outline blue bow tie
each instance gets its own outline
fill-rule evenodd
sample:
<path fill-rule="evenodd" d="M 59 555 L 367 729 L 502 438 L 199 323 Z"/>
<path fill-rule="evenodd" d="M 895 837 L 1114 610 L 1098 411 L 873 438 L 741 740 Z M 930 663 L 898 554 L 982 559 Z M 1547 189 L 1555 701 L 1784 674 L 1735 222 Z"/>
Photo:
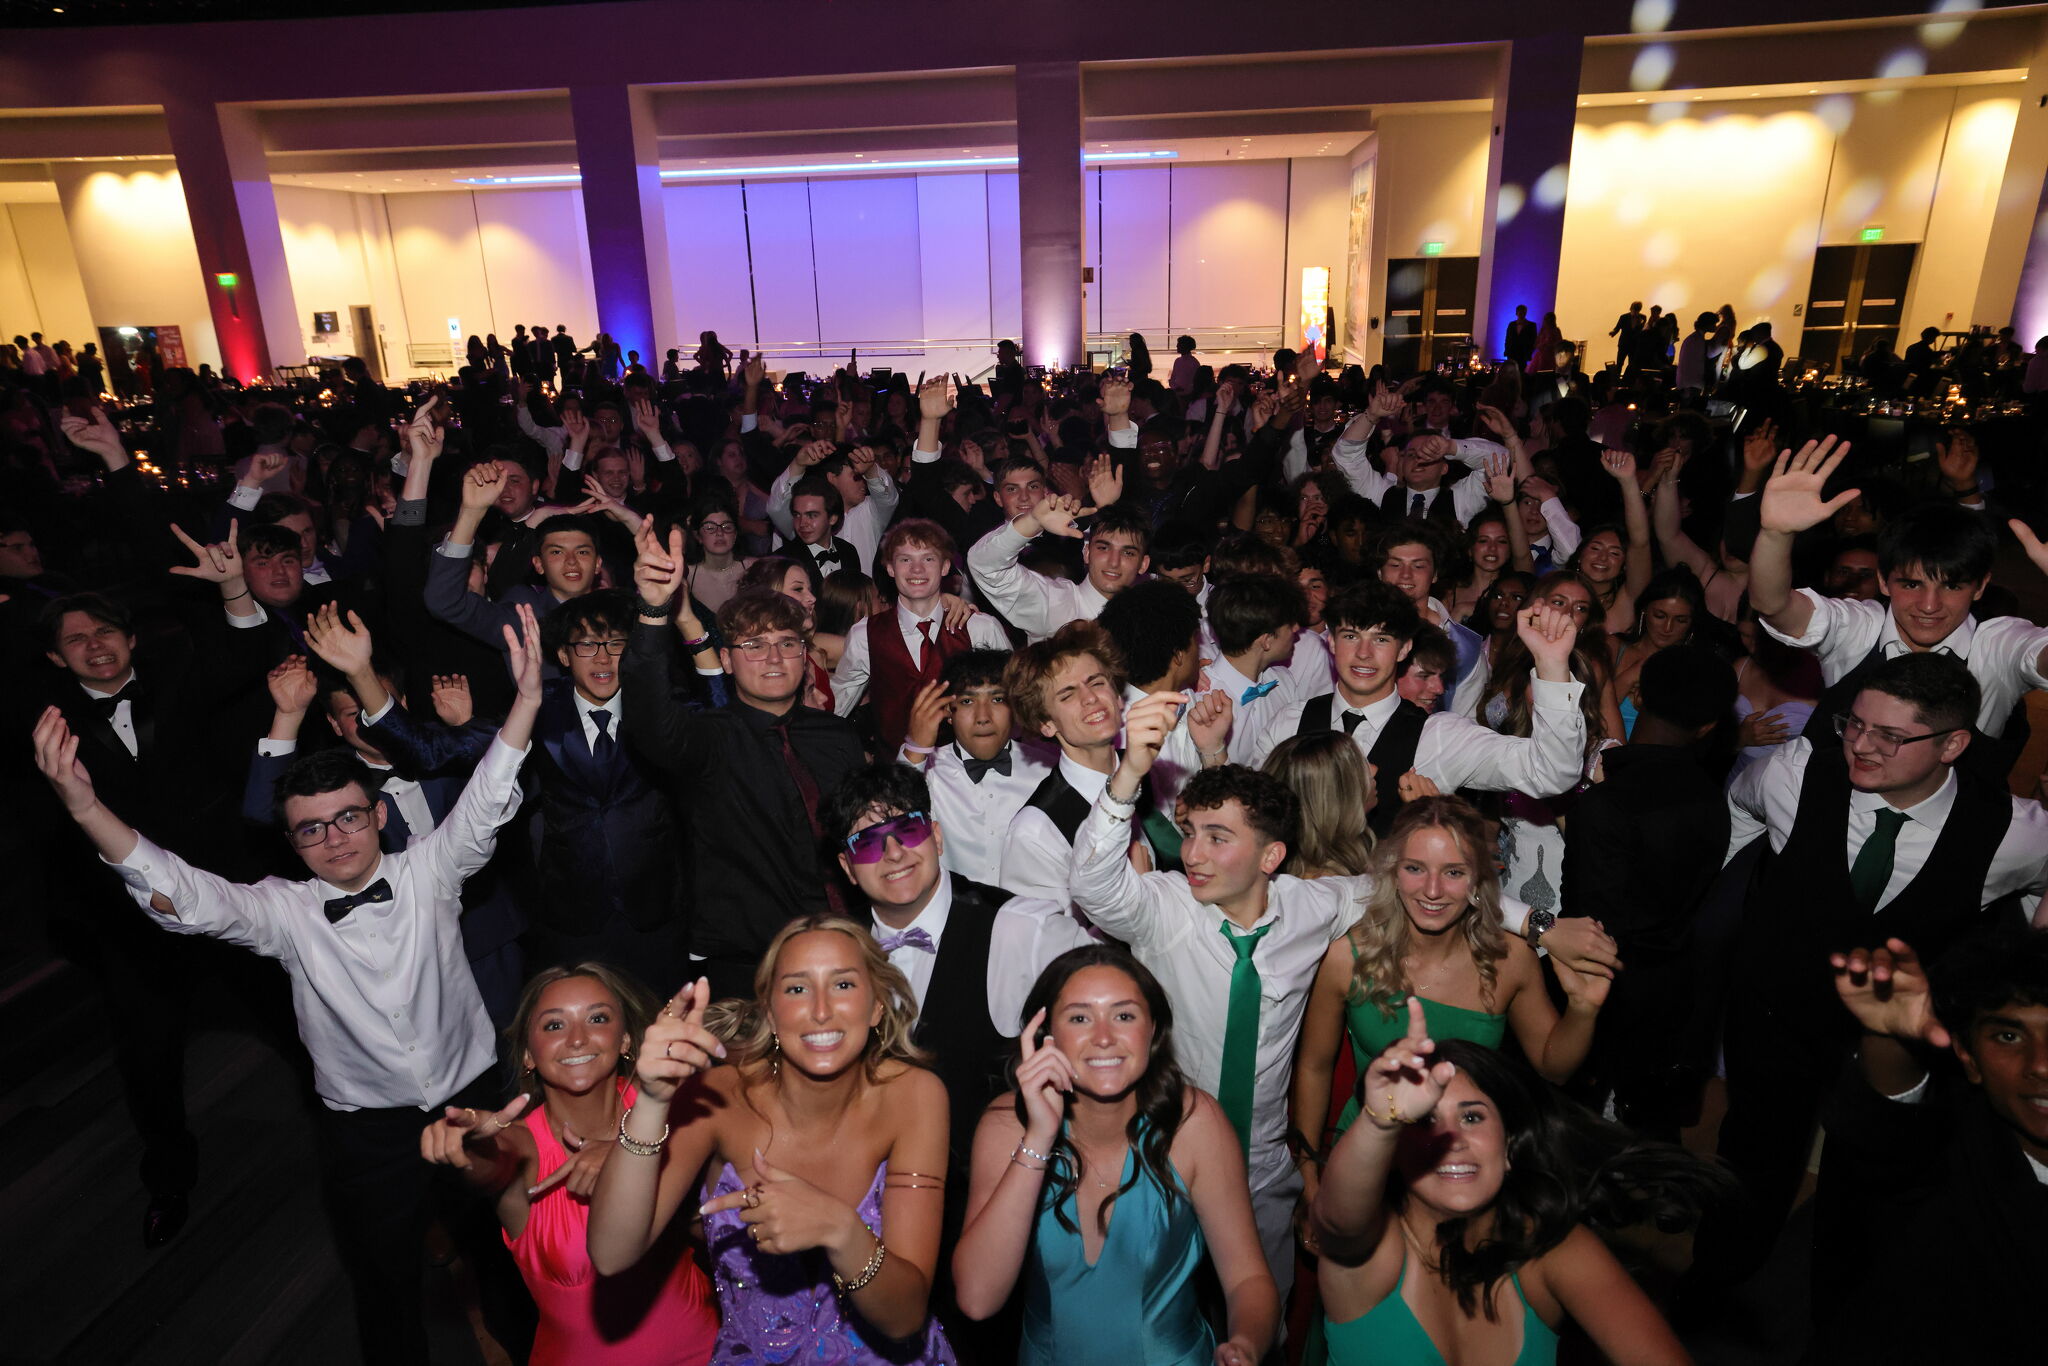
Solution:
<path fill-rule="evenodd" d="M 1278 685 L 1278 680 L 1269 680 L 1260 684 L 1255 684 L 1246 688 L 1241 695 L 1238 703 L 1240 707 L 1244 706 L 1276 689 Z"/>
<path fill-rule="evenodd" d="M 929 953 L 936 954 L 936 946 L 927 932 L 921 928 L 913 928 L 900 933 L 887 935 L 881 938 L 879 946 L 884 956 L 890 955 L 901 947 L 917 948 Z"/>

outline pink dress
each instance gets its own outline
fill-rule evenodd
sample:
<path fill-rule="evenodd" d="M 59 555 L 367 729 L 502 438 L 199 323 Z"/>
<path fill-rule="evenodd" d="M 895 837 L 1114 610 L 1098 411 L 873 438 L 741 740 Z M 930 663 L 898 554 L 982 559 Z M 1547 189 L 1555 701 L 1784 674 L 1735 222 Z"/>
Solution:
<path fill-rule="evenodd" d="M 554 1187 L 534 1202 L 524 1231 L 515 1238 L 507 1232 L 504 1239 L 539 1310 L 539 1325 L 529 1366 L 703 1366 L 710 1356 L 719 1328 L 710 1282 L 689 1254 L 688 1221 L 678 1217 L 637 1266 L 615 1277 L 598 1277 L 587 1256 L 588 1202 L 562 1186 Z M 523 1117 L 537 1148 L 536 1181 L 549 1175 L 568 1157 L 552 1132 L 542 1108 Z M 633 1086 L 620 1082 L 624 1105 L 630 1108 L 636 1095 Z"/>

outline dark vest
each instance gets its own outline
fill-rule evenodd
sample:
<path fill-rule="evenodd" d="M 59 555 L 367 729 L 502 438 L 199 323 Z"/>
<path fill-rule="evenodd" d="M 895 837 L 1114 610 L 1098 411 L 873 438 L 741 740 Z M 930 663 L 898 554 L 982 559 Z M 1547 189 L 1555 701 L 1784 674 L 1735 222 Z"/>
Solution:
<path fill-rule="evenodd" d="M 1404 699 L 1379 733 L 1367 757 L 1376 770 L 1377 799 L 1367 822 L 1377 837 L 1385 837 L 1402 803 L 1398 793 L 1398 778 L 1412 768 L 1428 714 L 1422 708 Z M 1333 730 L 1335 693 L 1326 693 L 1310 698 L 1304 705 L 1296 732 L 1297 736 Z"/>
<path fill-rule="evenodd" d="M 1015 1048 L 1014 1042 L 995 1029 L 988 1010 L 987 973 L 994 915 L 1011 894 L 949 873 L 951 881 L 951 907 L 926 994 L 913 1035 L 913 1042 L 934 1054 L 933 1069 L 946 1085 L 952 1110 L 952 1165 L 947 1184 L 949 1197 L 956 1186 L 964 1197 L 968 1159 L 981 1112 L 1006 1087 L 1005 1066 Z"/>
<path fill-rule="evenodd" d="M 1091 808 L 1090 803 L 1067 782 L 1055 765 L 1024 805 L 1044 811 L 1068 843 L 1072 845 Z"/>
<path fill-rule="evenodd" d="M 1431 493 L 1425 494 L 1424 519 L 1458 525 L 1451 483 L 1447 481 Z M 1398 483 L 1381 497 L 1381 510 L 1387 517 L 1398 520 L 1412 517 L 1410 509 L 1416 492 Z"/>
<path fill-rule="evenodd" d="M 904 743 L 911 709 L 919 688 L 938 679 L 946 662 L 972 647 L 965 630 L 945 628 L 942 614 L 933 617 L 940 629 L 935 632 L 932 649 L 925 651 L 925 667 L 920 670 L 899 630 L 896 608 L 891 607 L 866 619 L 871 669 L 866 695 L 872 705 L 882 753 L 894 754 Z"/>
<path fill-rule="evenodd" d="M 1912 945 L 1923 962 L 1933 962 L 1993 914 L 1979 907 L 1979 892 L 2012 816 L 2008 792 L 1960 771 L 1954 804 L 1923 867 L 1895 898 L 1873 914 L 1858 905 L 1851 887 L 1847 832 L 1851 789 L 1846 762 L 1838 745 L 1814 751 L 1806 768 L 1793 827 L 1783 850 L 1766 860 L 1746 906 L 1739 939 L 1738 995 L 1750 997 L 1808 1043 L 1846 1046 L 1855 1024 L 1836 998 L 1828 955 L 1854 947 L 1878 945 L 1893 935 Z"/>
<path fill-rule="evenodd" d="M 2023 698 L 2000 737 L 1989 737 L 1973 724 L 1971 744 L 1959 761 L 1960 769 L 2002 787 L 2026 744 L 2030 732 Z M 1833 722 L 1834 715 L 1848 713 L 1869 672 L 1884 660 L 1883 645 L 1881 640 L 1846 674 L 1822 693 L 1802 733 L 1818 750 L 1839 745 Z"/>

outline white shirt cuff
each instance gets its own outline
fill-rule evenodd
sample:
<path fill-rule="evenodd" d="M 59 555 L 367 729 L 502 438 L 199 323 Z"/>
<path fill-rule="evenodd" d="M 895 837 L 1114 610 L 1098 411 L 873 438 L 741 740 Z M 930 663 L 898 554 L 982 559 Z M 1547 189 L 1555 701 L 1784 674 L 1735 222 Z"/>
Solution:
<path fill-rule="evenodd" d="M 238 483 L 230 492 L 227 501 L 230 506 L 243 511 L 253 510 L 263 495 L 261 486 L 254 487 Z"/>
<path fill-rule="evenodd" d="M 1111 430 L 1107 432 L 1107 441 L 1109 446 L 1116 449 L 1135 449 L 1138 444 L 1138 426 L 1134 423 L 1119 430 Z"/>
<path fill-rule="evenodd" d="M 366 726 L 376 724 L 389 715 L 396 703 L 395 697 L 387 695 L 384 704 L 373 713 L 359 716 L 358 726 Z"/>
<path fill-rule="evenodd" d="M 435 546 L 435 553 L 453 559 L 471 559 L 474 551 L 474 543 L 454 543 L 444 540 Z"/>
<path fill-rule="evenodd" d="M 297 740 L 279 740 L 264 738 L 258 740 L 257 751 L 259 756 L 269 758 L 290 756 L 296 753 Z"/>
<path fill-rule="evenodd" d="M 1915 1085 L 1904 1092 L 1894 1095 L 1886 1095 L 1886 1099 L 1896 1103 L 1912 1105 L 1924 1102 L 1931 1084 L 1932 1075 L 1925 1076 Z"/>
<path fill-rule="evenodd" d="M 262 625 L 268 620 L 267 612 L 260 603 L 256 603 L 254 615 L 248 616 L 238 616 L 224 607 L 223 609 L 230 626 L 237 629 L 253 629 Z"/>

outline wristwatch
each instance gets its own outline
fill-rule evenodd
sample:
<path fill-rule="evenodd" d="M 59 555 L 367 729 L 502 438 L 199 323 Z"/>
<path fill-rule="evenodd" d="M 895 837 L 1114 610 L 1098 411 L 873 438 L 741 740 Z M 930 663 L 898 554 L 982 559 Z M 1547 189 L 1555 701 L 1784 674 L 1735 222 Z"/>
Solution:
<path fill-rule="evenodd" d="M 1533 947 L 1537 946 L 1544 935 L 1556 924 L 1557 917 L 1553 911 L 1533 908 L 1529 911 L 1524 930 L 1525 939 Z"/>

